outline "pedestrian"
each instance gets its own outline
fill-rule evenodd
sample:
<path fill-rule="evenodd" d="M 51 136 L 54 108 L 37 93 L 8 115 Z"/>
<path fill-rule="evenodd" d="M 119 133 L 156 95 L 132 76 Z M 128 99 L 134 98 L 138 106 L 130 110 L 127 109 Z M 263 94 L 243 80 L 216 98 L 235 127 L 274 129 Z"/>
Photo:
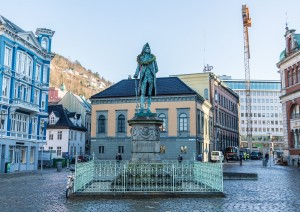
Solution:
<path fill-rule="evenodd" d="M 265 153 L 266 165 L 268 163 L 269 157 L 269 153 L 267 152 Z"/>
<path fill-rule="evenodd" d="M 178 157 L 178 162 L 182 162 L 183 158 L 180 154 Z"/>
<path fill-rule="evenodd" d="M 116 161 L 119 162 L 122 160 L 122 157 L 120 153 L 117 153 L 116 157 Z"/>
<path fill-rule="evenodd" d="M 242 165 L 243 155 L 243 153 L 240 153 L 239 159 L 240 163 L 240 165 Z"/>
<path fill-rule="evenodd" d="M 197 161 L 202 161 L 202 154 L 199 154 L 197 158 Z"/>

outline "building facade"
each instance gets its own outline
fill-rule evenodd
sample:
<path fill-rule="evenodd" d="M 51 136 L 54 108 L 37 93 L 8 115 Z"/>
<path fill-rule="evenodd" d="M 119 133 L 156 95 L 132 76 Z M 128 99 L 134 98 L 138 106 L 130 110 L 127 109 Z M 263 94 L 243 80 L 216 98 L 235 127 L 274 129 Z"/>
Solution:
<path fill-rule="evenodd" d="M 283 129 L 282 110 L 282 106 L 279 99 L 281 86 L 279 80 L 250 80 L 251 100 L 251 109 L 252 131 L 252 147 L 249 146 L 247 140 L 247 134 L 246 99 L 245 80 L 233 79 L 229 76 L 221 76 L 220 78 L 233 90 L 240 96 L 240 125 L 241 143 L 241 147 L 255 148 L 259 148 L 264 152 L 270 148 L 273 150 L 283 150 Z"/>
<path fill-rule="evenodd" d="M 83 125 L 83 120 L 81 114 L 77 114 L 76 112 L 71 112 L 62 105 L 51 105 L 48 107 L 49 115 L 49 121 L 46 132 L 46 143 L 44 146 L 44 151 L 50 151 L 53 158 L 75 158 L 75 156 L 83 156 L 85 153 L 86 129 Z"/>
<path fill-rule="evenodd" d="M 86 128 L 85 143 L 85 152 L 86 154 L 90 154 L 90 150 L 91 132 L 91 105 L 89 101 L 84 98 L 86 97 L 80 96 L 79 96 L 69 91 L 62 97 L 58 104 L 60 104 L 70 111 L 76 112 L 76 113 L 81 115 L 82 125 Z"/>
<path fill-rule="evenodd" d="M 239 106 L 239 96 L 231 89 L 219 79 L 216 75 L 211 72 L 206 72 L 202 73 L 178 75 L 177 76 L 198 93 L 202 96 L 212 105 L 213 119 L 211 124 L 213 133 L 213 137 L 211 140 L 211 149 L 221 151 L 225 151 L 226 147 L 231 146 L 239 147 L 239 118 L 238 114 Z"/>
<path fill-rule="evenodd" d="M 280 57 L 280 61 L 276 64 L 279 70 L 281 81 L 281 94 L 280 99 L 282 104 L 283 122 L 283 132 L 285 148 L 285 155 L 290 156 L 295 159 L 299 157 L 300 151 L 300 87 L 300 34 L 296 34 L 295 30 L 286 28 L 285 39 L 285 50 L 281 52 Z"/>
<path fill-rule="evenodd" d="M 211 105 L 205 99 L 176 77 L 168 77 L 164 78 L 157 78 L 156 84 L 157 86 L 157 95 L 152 97 L 151 111 L 156 113 L 157 117 L 164 121 L 161 128 L 160 139 L 160 153 L 162 160 L 176 160 L 180 153 L 184 160 L 189 160 L 194 159 L 196 155 L 203 154 L 204 161 L 207 161 L 210 150 L 210 140 L 212 136 L 210 123 L 212 118 Z M 115 84 L 103 91 L 91 97 L 92 107 L 91 151 L 97 158 L 106 160 L 111 159 L 115 159 L 116 153 L 121 153 L 123 159 L 131 159 L 131 140 L 130 127 L 127 122 L 134 117 L 138 103 L 138 98 L 135 92 L 135 87 L 137 80 L 131 79 L 123 80 Z"/>
<path fill-rule="evenodd" d="M 2 89 L 0 100 L 1 116 L 1 129 L 0 150 L 1 154 L 0 161 L 0 172 L 37 170 L 38 166 L 38 151 L 44 139 L 45 127 L 48 115 L 47 108 L 49 84 L 50 62 L 53 57 L 51 52 L 52 38 L 54 31 L 43 28 L 37 28 L 35 35 L 30 31 L 25 31 L 4 17 L 0 15 L 0 85 Z"/>

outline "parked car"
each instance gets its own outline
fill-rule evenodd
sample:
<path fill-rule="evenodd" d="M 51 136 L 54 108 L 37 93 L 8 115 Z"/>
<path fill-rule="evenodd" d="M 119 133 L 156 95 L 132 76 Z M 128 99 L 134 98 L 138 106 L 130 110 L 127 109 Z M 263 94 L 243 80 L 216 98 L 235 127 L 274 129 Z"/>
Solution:
<path fill-rule="evenodd" d="M 224 158 L 223 153 L 220 151 L 212 151 L 211 154 L 211 161 L 214 162 L 220 162 L 222 160 L 223 162 Z"/>
<path fill-rule="evenodd" d="M 263 156 L 261 152 L 256 151 L 252 151 L 250 156 L 251 160 L 256 159 L 260 160 L 261 158 L 262 160 Z"/>

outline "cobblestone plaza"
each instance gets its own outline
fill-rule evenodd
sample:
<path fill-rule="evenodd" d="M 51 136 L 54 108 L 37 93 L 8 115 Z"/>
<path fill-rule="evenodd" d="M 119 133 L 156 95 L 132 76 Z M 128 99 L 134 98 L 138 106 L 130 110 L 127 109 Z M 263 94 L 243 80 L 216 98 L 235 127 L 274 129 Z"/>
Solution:
<path fill-rule="evenodd" d="M 262 161 L 245 161 L 242 166 L 233 162 L 224 164 L 224 171 L 241 172 L 254 172 L 258 174 L 258 180 L 224 180 L 224 189 L 225 197 L 207 198 L 130 198 L 125 198 L 119 199 L 119 197 L 102 199 L 104 198 L 86 196 L 67 199 L 65 197 L 65 189 L 67 180 L 68 170 L 64 169 L 62 172 L 57 172 L 56 169 L 44 169 L 43 174 L 0 174 L 0 201 L 1 211 L 111 211 L 128 211 L 132 212 L 137 211 L 171 211 L 195 211 L 263 211 L 300 211 L 300 169 L 290 167 L 274 165 L 266 167 L 262 167 Z"/>

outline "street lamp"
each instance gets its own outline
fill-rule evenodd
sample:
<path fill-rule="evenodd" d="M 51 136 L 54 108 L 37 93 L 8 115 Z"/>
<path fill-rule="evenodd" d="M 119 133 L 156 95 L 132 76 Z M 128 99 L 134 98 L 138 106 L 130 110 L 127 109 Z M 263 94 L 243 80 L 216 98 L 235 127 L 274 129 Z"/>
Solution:
<path fill-rule="evenodd" d="M 271 146 L 272 138 L 271 139 L 272 134 L 271 133 L 267 133 L 269 137 L 269 146 L 268 144 L 269 148 L 268 147 L 269 154 L 270 166 L 271 168 L 271 148 L 270 150 Z"/>
<path fill-rule="evenodd" d="M 5 115 L 7 115 L 5 110 L 1 110 L 1 118 L 0 116 L 1 122 L 1 141 L 3 137 L 4 126 L 5 120 Z"/>
<path fill-rule="evenodd" d="M 40 125 L 41 123 L 41 128 L 42 134 L 41 132 L 42 136 L 42 145 L 41 160 L 41 173 L 42 175 L 43 167 L 43 150 L 44 148 L 43 143 L 44 129 L 44 121 L 42 118 Z"/>

